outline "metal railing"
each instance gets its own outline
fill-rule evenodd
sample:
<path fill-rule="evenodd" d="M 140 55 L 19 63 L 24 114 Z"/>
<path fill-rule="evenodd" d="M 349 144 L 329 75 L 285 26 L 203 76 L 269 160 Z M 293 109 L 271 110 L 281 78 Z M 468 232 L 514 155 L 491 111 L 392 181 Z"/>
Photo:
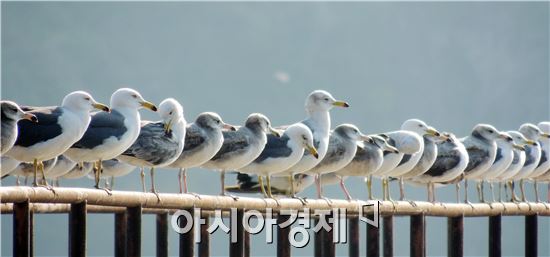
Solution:
<path fill-rule="evenodd" d="M 320 210 L 345 209 L 348 216 L 347 225 L 349 256 L 360 256 L 360 214 L 362 210 L 362 202 L 341 200 L 307 200 L 306 204 L 296 199 L 282 199 L 278 200 L 242 197 L 236 200 L 230 197 L 201 195 L 197 197 L 189 194 L 159 194 L 161 201 L 153 193 L 114 191 L 110 194 L 102 190 L 79 188 L 56 188 L 54 193 L 46 188 L 20 187 L 0 187 L 0 210 L 3 215 L 13 214 L 13 256 L 33 256 L 33 215 L 45 213 L 69 213 L 69 256 L 86 256 L 86 223 L 87 213 L 113 213 L 115 221 L 115 256 L 141 256 L 141 222 L 143 214 L 156 214 L 156 242 L 157 256 L 168 256 L 168 247 L 169 215 L 184 209 L 194 216 L 197 208 L 201 209 L 201 217 L 207 221 L 198 229 L 201 243 L 197 243 L 198 256 L 210 256 L 210 235 L 206 229 L 214 210 L 223 210 L 226 215 L 232 207 L 237 209 L 237 241 L 230 243 L 229 256 L 250 257 L 250 235 L 243 227 L 244 210 L 255 210 L 262 212 L 271 208 L 279 225 L 290 217 L 281 210 Z M 426 256 L 426 243 L 425 216 L 448 217 L 448 256 L 463 256 L 463 235 L 464 218 L 486 216 L 489 220 L 488 256 L 501 256 L 501 216 L 525 216 L 525 256 L 537 256 L 537 226 L 539 216 L 550 216 L 549 205 L 542 203 L 481 203 L 469 204 L 416 202 L 415 207 L 408 202 L 379 202 L 378 210 L 382 223 L 383 256 L 393 256 L 393 228 L 394 216 L 410 216 L 410 256 Z M 335 245 L 333 241 L 333 234 L 320 229 L 314 236 L 314 256 L 335 256 Z M 367 256 L 380 256 L 380 227 L 367 225 L 366 242 Z M 277 256 L 290 256 L 292 247 L 289 240 L 290 226 L 285 227 L 277 226 Z M 194 256 L 195 246 L 194 228 L 188 232 L 180 234 L 179 256 Z M 179 227 L 185 227 L 185 222 L 180 222 Z M 313 221 L 318 222 L 319 217 L 312 217 Z"/>

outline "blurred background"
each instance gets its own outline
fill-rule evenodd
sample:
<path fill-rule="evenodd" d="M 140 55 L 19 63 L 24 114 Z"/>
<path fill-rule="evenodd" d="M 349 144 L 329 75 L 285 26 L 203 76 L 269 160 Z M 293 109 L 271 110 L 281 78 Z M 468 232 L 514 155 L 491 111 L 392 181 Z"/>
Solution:
<path fill-rule="evenodd" d="M 2 66 L 1 97 L 26 105 L 58 105 L 67 92 L 83 89 L 92 93 L 96 100 L 107 103 L 112 92 L 122 86 L 136 88 L 147 99 L 157 103 L 168 97 L 175 97 L 184 105 L 187 120 L 192 121 L 199 112 L 216 111 L 229 123 L 241 124 L 250 112 L 265 113 L 275 125 L 289 124 L 304 118 L 304 98 L 314 89 L 324 89 L 351 104 L 349 110 L 336 109 L 331 112 L 333 124 L 355 123 L 367 134 L 395 130 L 408 118 L 420 118 L 442 131 L 451 131 L 460 136 L 466 135 L 477 122 L 490 123 L 502 130 L 516 129 L 524 122 L 537 122 L 549 119 L 549 2 L 513 3 L 386 3 L 382 2 L 346 3 L 279 3 L 175 2 L 155 3 L 1 2 Z M 36 215 L 35 220 L 35 252 L 37 256 L 62 256 L 67 254 L 67 215 Z M 109 256 L 113 254 L 114 215 L 98 214 L 88 216 L 88 256 Z M 487 256 L 487 218 L 468 218 L 465 222 L 465 256 Z M 503 254 L 507 256 L 523 255 L 523 217 L 505 217 L 503 221 Z M 431 256 L 446 256 L 446 219 L 429 217 L 427 225 L 427 253 Z M 202 169 L 193 169 L 188 173 L 191 191 L 203 194 L 218 194 L 218 173 Z M 409 255 L 409 218 L 395 218 L 395 255 Z M 155 216 L 143 216 L 143 254 L 154 256 Z M 177 171 L 164 169 L 157 172 L 156 181 L 160 192 L 178 192 Z M 10 215 L 1 215 L 1 256 L 11 255 L 12 219 Z M 252 236 L 252 255 L 271 256 L 276 254 L 276 245 L 264 244 L 265 235 Z M 539 255 L 549 256 L 549 219 L 539 219 Z M 138 171 L 116 180 L 115 190 L 141 190 Z M 218 230 L 213 236 L 212 254 L 219 256 L 227 255 L 228 237 Z M 352 178 L 347 183 L 352 195 L 358 198 L 366 198 L 366 189 L 362 179 Z M 438 201 L 454 201 L 454 186 L 437 189 Z M 425 188 L 406 187 L 411 199 L 426 200 Z M 63 186 L 93 187 L 93 180 L 82 179 L 77 181 L 60 181 Z M 170 230 L 170 254 L 177 255 L 178 234 Z M 338 186 L 326 186 L 326 196 L 344 198 Z M 311 245 L 305 248 L 292 250 L 295 256 L 308 256 L 314 253 Z M 347 245 L 337 245 L 337 255 L 347 256 Z M 158 119 L 153 112 L 141 111 L 143 119 Z M 309 188 L 301 195 L 313 198 L 315 188 Z M 2 185 L 14 185 L 14 178 L 2 180 Z M 380 183 L 376 180 L 374 190 L 381 197 Z M 398 196 L 396 184 L 392 187 L 394 197 Z M 530 184 L 528 197 L 534 200 Z M 233 184 L 231 175 L 226 183 Z"/>

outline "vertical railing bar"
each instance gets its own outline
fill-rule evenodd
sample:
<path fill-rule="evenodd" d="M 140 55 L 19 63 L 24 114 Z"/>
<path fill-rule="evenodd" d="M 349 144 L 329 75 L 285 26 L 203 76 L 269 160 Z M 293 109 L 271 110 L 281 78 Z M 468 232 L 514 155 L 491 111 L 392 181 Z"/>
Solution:
<path fill-rule="evenodd" d="M 533 257 L 538 255 L 538 237 L 537 233 L 538 225 L 538 215 L 534 214 L 536 215 L 531 215 L 525 216 L 525 256 L 528 257 Z"/>
<path fill-rule="evenodd" d="M 379 257 L 380 255 L 380 248 L 379 250 L 380 245 L 379 236 L 380 238 L 379 231 L 379 226 L 377 227 L 370 224 L 366 224 L 367 230 L 366 243 L 367 247 L 367 256 L 370 257 Z M 368 219 L 373 220 L 373 218 L 372 213 Z"/>
<path fill-rule="evenodd" d="M 142 214 L 142 206 L 137 206 L 135 207 L 127 207 L 127 239 L 126 244 L 127 248 L 126 251 L 127 255 L 132 257 L 137 256 L 141 256 L 141 236 Z"/>
<path fill-rule="evenodd" d="M 489 257 L 500 257 L 501 255 L 501 220 L 502 216 L 500 215 L 495 215 L 497 216 L 493 216 L 489 217 Z"/>
<path fill-rule="evenodd" d="M 243 220 L 244 214 L 244 210 L 242 209 L 238 209 L 237 212 L 236 226 L 237 230 L 236 234 L 237 238 L 235 243 L 231 243 L 231 236 L 230 239 L 230 251 L 229 256 L 234 257 L 243 257 L 244 247 L 243 248 L 244 233 Z M 232 228 L 234 228 L 233 223 L 232 225 L 233 219 L 230 219 L 231 227 Z"/>
<path fill-rule="evenodd" d="M 330 215 L 326 215 L 325 217 L 330 228 L 331 228 L 329 232 L 324 229 L 322 229 L 324 234 L 323 239 L 324 248 L 323 251 L 323 256 L 330 257 L 336 256 L 335 255 L 335 243 L 333 242 L 334 236 L 334 223 L 338 222 L 337 219 L 336 215 L 333 211 Z M 329 221 L 332 217 L 334 222 L 329 222 Z"/>
<path fill-rule="evenodd" d="M 348 247 L 349 257 L 359 257 L 360 255 L 360 246 L 359 240 L 360 242 L 359 217 L 357 216 L 353 217 L 350 217 L 349 220 L 348 230 L 349 236 L 348 234 L 349 240 L 349 245 Z"/>
<path fill-rule="evenodd" d="M 126 234 L 127 228 L 127 214 L 126 212 L 123 212 L 119 213 L 115 213 L 115 234 L 114 238 L 115 240 L 114 245 L 115 247 L 114 252 L 114 256 L 117 257 L 125 257 L 127 256 L 126 247 L 127 238 Z"/>
<path fill-rule="evenodd" d="M 18 203 L 14 203 L 13 208 L 13 256 L 29 256 L 30 244 L 30 237 L 29 239 L 30 231 L 30 218 L 29 201 Z"/>
<path fill-rule="evenodd" d="M 418 215 L 414 215 L 410 216 L 410 257 L 421 257 L 425 256 L 425 216 L 422 214 Z"/>
<path fill-rule="evenodd" d="M 249 232 L 245 230 L 244 233 L 244 257 L 250 257 L 250 234 Z"/>
<path fill-rule="evenodd" d="M 323 235 L 324 237 L 323 229 L 318 230 L 320 231 L 314 232 L 314 256 L 322 256 L 323 254 L 323 246 L 322 248 L 323 240 Z M 321 220 L 317 217 L 316 217 L 314 219 L 315 227 L 320 221 Z"/>
<path fill-rule="evenodd" d="M 290 257 L 291 251 L 291 247 L 289 239 L 289 234 L 291 227 L 290 225 L 286 227 L 282 228 L 278 225 L 282 224 L 290 218 L 290 216 L 289 215 L 285 215 L 279 214 L 277 218 L 277 256 L 280 257 Z"/>
<path fill-rule="evenodd" d="M 29 255 L 30 257 L 34 257 L 34 212 L 31 207 L 29 218 Z"/>
<path fill-rule="evenodd" d="M 201 215 L 205 222 L 205 224 L 202 224 L 200 228 L 200 236 L 201 240 L 198 244 L 198 256 L 201 257 L 209 257 L 210 255 L 210 235 L 207 230 L 209 225 L 209 217 L 207 214 L 203 215 L 201 213 Z"/>
<path fill-rule="evenodd" d="M 69 222 L 69 256 L 74 257 L 81 257 L 86 256 L 86 222 L 87 206 L 86 201 L 79 203 L 74 203 L 70 205 Z"/>
<path fill-rule="evenodd" d="M 447 251 L 449 257 L 463 257 L 463 241 L 464 235 L 463 237 L 464 217 L 462 216 L 455 217 L 447 217 L 447 246 L 448 244 Z"/>
<path fill-rule="evenodd" d="M 385 216 L 383 219 L 383 256 L 386 257 L 393 257 L 393 216 Z"/>
<path fill-rule="evenodd" d="M 184 216 L 180 216 L 179 223 L 180 228 L 186 227 L 188 222 L 191 222 L 192 224 L 189 231 L 185 233 L 180 234 L 179 241 L 179 257 L 194 257 L 194 222 L 195 212 L 194 208 L 188 208 L 183 210 L 191 215 L 191 220 L 187 220 Z"/>
<path fill-rule="evenodd" d="M 156 256 L 159 257 L 168 257 L 168 213 L 160 213 L 156 215 Z"/>

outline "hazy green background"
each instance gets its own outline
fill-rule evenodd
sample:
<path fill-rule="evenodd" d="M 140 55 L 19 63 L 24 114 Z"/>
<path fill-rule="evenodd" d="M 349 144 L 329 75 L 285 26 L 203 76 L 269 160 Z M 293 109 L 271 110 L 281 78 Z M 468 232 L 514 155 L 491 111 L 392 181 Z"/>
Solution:
<path fill-rule="evenodd" d="M 182 102 L 190 122 L 201 111 L 217 111 L 228 122 L 240 124 L 250 112 L 262 112 L 269 116 L 274 124 L 288 124 L 304 117 L 303 104 L 305 96 L 314 89 L 325 89 L 352 104 L 350 109 L 332 111 L 333 123 L 353 122 L 368 133 L 396 130 L 406 118 L 418 117 L 443 130 L 465 135 L 475 123 L 490 123 L 501 129 L 514 129 L 524 122 L 536 122 L 549 119 L 549 3 L 532 3 L 52 3 L 2 3 L 2 98 L 30 105 L 58 105 L 64 94 L 80 88 L 91 92 L 97 100 L 108 103 L 110 94 L 120 86 L 136 87 L 147 99 L 157 103 L 167 97 L 174 97 Z M 67 215 L 37 215 L 35 219 L 36 255 L 55 256 L 67 255 Z M 90 256 L 108 256 L 113 254 L 113 215 L 88 215 L 88 252 Z M 487 218 L 472 218 L 465 221 L 465 255 L 484 257 L 487 253 Z M 503 218 L 503 254 L 512 256 L 523 255 L 523 217 Z M 428 218 L 428 255 L 446 255 L 446 219 Z M 218 193 L 218 173 L 197 169 L 190 172 L 191 191 L 208 194 Z M 409 224 L 408 218 L 397 218 L 395 226 L 395 254 L 408 256 Z M 144 216 L 143 253 L 154 256 L 154 216 Z M 158 171 L 158 186 L 162 192 L 177 192 L 176 171 Z M 11 255 L 11 216 L 2 216 L 2 256 Z M 539 221 L 540 254 L 549 256 L 549 221 L 542 217 Z M 276 245 L 264 245 L 262 236 L 253 237 L 252 251 L 254 255 L 275 255 Z M 116 189 L 140 190 L 138 172 L 117 180 Z M 213 236 L 213 255 L 227 255 L 227 237 L 219 232 Z M 348 181 L 353 196 L 364 197 L 367 191 L 359 178 Z M 454 201 L 453 187 L 439 190 L 439 200 Z M 80 181 L 62 181 L 63 185 L 91 187 L 92 181 L 84 179 Z M 425 199 L 424 188 L 408 188 L 411 198 Z M 177 235 L 170 232 L 171 254 L 177 255 Z M 342 194 L 336 186 L 326 188 L 328 196 L 341 198 Z M 313 255 L 312 247 L 293 250 L 296 255 Z M 347 255 L 347 246 L 337 246 L 338 255 Z M 157 119 L 153 113 L 142 111 L 144 119 Z M 2 184 L 13 185 L 13 179 L 6 179 Z M 312 196 L 314 191 L 310 188 L 305 195 Z"/>

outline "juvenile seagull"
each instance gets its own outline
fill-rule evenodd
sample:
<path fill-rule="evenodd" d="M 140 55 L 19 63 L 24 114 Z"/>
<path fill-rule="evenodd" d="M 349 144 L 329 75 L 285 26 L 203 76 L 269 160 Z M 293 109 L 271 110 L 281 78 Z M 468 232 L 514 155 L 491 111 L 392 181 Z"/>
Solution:
<path fill-rule="evenodd" d="M 224 140 L 222 132 L 222 129 L 226 129 L 236 131 L 234 126 L 224 123 L 222 119 L 218 114 L 211 112 L 205 112 L 198 115 L 198 116 L 193 123 L 187 125 L 186 131 L 184 148 L 177 160 L 167 166 L 171 168 L 179 168 L 180 170 L 178 177 L 180 190 L 180 193 L 188 193 L 186 169 L 198 167 L 211 159 L 221 148 Z"/>
<path fill-rule="evenodd" d="M 137 138 L 140 132 L 140 115 L 138 110 L 143 107 L 156 112 L 157 108 L 152 103 L 145 101 L 141 95 L 137 91 L 127 88 L 121 88 L 114 92 L 111 97 L 110 102 L 112 108 L 110 113 L 100 112 L 93 114 L 90 124 L 82 138 L 71 146 L 64 154 L 72 160 L 76 162 L 94 162 L 95 187 L 99 188 L 99 181 L 101 170 L 101 161 L 114 158 L 121 154 L 132 145 Z"/>
<path fill-rule="evenodd" d="M 505 139 L 500 139 L 496 141 L 497 145 L 497 151 L 495 159 L 493 163 L 487 171 L 480 175 L 477 179 L 481 181 L 482 184 L 485 179 L 489 182 L 490 187 L 492 196 L 492 201 L 495 201 L 493 186 L 493 181 L 499 177 L 512 163 L 514 157 L 513 148 L 522 151 L 526 149 L 522 146 L 514 143 L 514 141 L 510 134 L 503 132 L 501 133 L 506 134 L 511 138 L 504 140 Z"/>
<path fill-rule="evenodd" d="M 512 194 L 512 201 L 519 201 L 515 193 L 513 186 L 513 178 L 517 175 L 524 165 L 526 158 L 525 150 L 527 145 L 536 146 L 534 142 L 526 139 L 522 134 L 516 131 L 508 131 L 507 133 L 511 136 L 515 144 L 524 146 L 523 149 L 516 148 L 512 148 L 513 157 L 512 161 L 508 167 L 495 179 L 499 181 L 499 198 L 501 199 L 500 195 L 502 184 L 502 182 L 505 182 L 505 191 L 509 184 Z"/>
<path fill-rule="evenodd" d="M 394 170 L 399 164 L 404 157 L 404 155 L 410 155 L 418 153 L 423 146 L 421 137 L 413 132 L 405 130 L 396 131 L 380 134 L 390 145 L 398 149 L 399 153 L 388 151 L 384 151 L 383 156 L 384 159 L 382 165 L 372 176 L 381 177 L 383 189 L 383 199 L 386 200 L 391 199 L 389 188 L 389 183 L 388 178 L 394 174 Z"/>
<path fill-rule="evenodd" d="M 27 184 L 27 180 L 29 176 L 30 177 L 34 175 L 35 170 L 34 165 L 33 163 L 25 162 L 21 162 L 15 169 L 11 171 L 9 175 L 18 177 L 17 178 L 17 182 L 16 182 L 19 186 L 19 177 L 25 177 L 25 185 Z M 57 156 L 53 158 L 48 160 L 42 161 L 43 165 L 42 169 L 44 170 L 44 173 L 46 173 L 55 166 L 57 160 Z M 40 180 L 45 180 L 43 176 L 39 181 L 40 183 Z M 46 183 L 45 181 L 41 181 L 42 183 Z"/>
<path fill-rule="evenodd" d="M 297 123 L 290 126 L 286 129 L 281 137 L 269 137 L 268 140 L 271 143 L 267 143 L 260 155 L 252 162 L 244 167 L 237 169 L 238 171 L 250 174 L 254 174 L 259 176 L 258 180 L 263 193 L 266 192 L 263 185 L 262 176 L 267 177 L 267 194 L 263 194 L 273 199 L 271 188 L 271 175 L 284 171 L 296 164 L 302 157 L 306 148 L 314 157 L 319 157 L 316 149 L 313 145 L 313 136 L 308 127 L 301 123 Z M 290 185 L 294 184 L 289 182 Z"/>
<path fill-rule="evenodd" d="M 306 174 L 297 174 L 293 180 L 293 185 L 290 185 L 290 181 L 285 177 L 273 177 L 271 180 L 271 189 L 273 194 L 282 195 L 289 195 L 293 188 L 296 193 L 302 192 L 306 188 L 314 183 L 314 177 Z M 260 185 L 258 176 L 251 176 L 242 172 L 237 175 L 237 184 L 232 186 L 227 186 L 225 190 L 229 192 L 242 193 L 262 193 Z"/>
<path fill-rule="evenodd" d="M 385 139 L 377 135 L 368 135 L 373 140 L 362 141 L 358 142 L 356 147 L 357 149 L 354 157 L 350 163 L 341 169 L 332 173 L 324 174 L 322 178 L 324 186 L 331 183 L 329 182 L 340 182 L 351 176 L 356 176 L 365 177 L 367 183 L 369 195 L 369 199 L 373 200 L 371 188 L 372 182 L 371 175 L 382 166 L 383 158 L 383 151 L 388 151 L 398 153 L 397 149 L 387 143 Z M 342 190 L 344 190 L 343 181 L 341 185 Z M 337 180 L 330 178 L 332 176 L 337 178 Z"/>
<path fill-rule="evenodd" d="M 427 171 L 420 175 L 410 178 L 411 181 L 426 184 L 428 191 L 428 201 L 435 202 L 434 185 L 436 183 L 445 183 L 450 182 L 461 176 L 469 163 L 469 156 L 463 144 L 456 138 L 454 134 L 447 133 L 443 133 L 446 139 L 442 141 L 436 142 L 437 152 L 437 156 L 433 164 Z M 459 201 L 458 198 L 459 181 L 457 181 L 457 202 Z"/>
<path fill-rule="evenodd" d="M 174 98 L 168 98 L 161 102 L 159 106 L 159 114 L 161 121 L 154 122 L 146 121 L 142 122 L 140 133 L 137 139 L 127 150 L 117 157 L 120 161 L 142 168 L 141 179 L 144 188 L 144 178 L 143 167 L 150 167 L 151 181 L 151 191 L 158 196 L 157 190 L 155 189 L 154 172 L 156 167 L 163 167 L 175 161 L 180 155 L 183 149 L 184 145 L 186 130 L 186 121 L 184 117 L 183 108 Z"/>
<path fill-rule="evenodd" d="M 20 119 L 26 119 L 31 121 L 36 122 L 37 120 L 36 116 L 30 113 L 23 111 L 15 102 L 9 101 L 0 101 L 1 109 L 1 125 L 0 152 L 3 156 L 14 144 L 17 138 L 18 132 L 17 124 Z"/>
<path fill-rule="evenodd" d="M 325 156 L 328 148 L 330 128 L 331 128 L 330 110 L 335 106 L 346 108 L 350 106 L 346 102 L 337 100 L 329 93 L 323 90 L 315 90 L 306 98 L 305 107 L 307 118 L 300 122 L 307 126 L 311 131 L 313 135 L 314 146 L 317 150 L 319 158 L 316 158 L 307 151 L 305 151 L 303 156 L 299 162 L 285 171 L 276 175 L 279 176 L 287 176 L 290 180 L 294 179 L 295 175 L 299 173 L 303 173 L 311 169 L 321 162 L 321 161 Z M 293 191 L 291 196 L 295 197 L 295 193 Z"/>
<path fill-rule="evenodd" d="M 220 179 L 221 183 L 221 195 L 226 195 L 225 190 L 225 172 L 228 170 L 236 170 L 245 166 L 252 162 L 260 155 L 266 144 L 267 140 L 266 133 L 271 133 L 279 137 L 279 133 L 271 127 L 269 119 L 262 114 L 254 113 L 247 118 L 244 126 L 240 127 L 237 131 L 223 131 L 223 135 L 224 141 L 220 149 L 211 160 L 201 165 L 204 168 L 220 171 L 221 173 Z M 231 196 L 235 199 L 238 198 Z"/>
<path fill-rule="evenodd" d="M 434 136 L 439 137 L 440 133 L 434 128 L 429 126 L 424 122 L 418 119 L 409 119 L 402 124 L 401 129 L 403 130 L 410 131 L 416 133 L 419 137 L 415 138 L 420 140 L 419 149 L 417 152 L 410 154 L 404 154 L 401 160 L 395 168 L 388 173 L 390 177 L 399 178 L 400 200 L 405 200 L 404 185 L 403 176 L 412 170 L 417 164 L 424 153 L 424 144 L 423 139 L 424 135 Z M 430 155 L 435 156 L 435 154 L 433 153 Z"/>
<path fill-rule="evenodd" d="M 83 91 L 76 91 L 69 94 L 64 98 L 61 106 L 55 107 L 27 107 L 22 109 L 36 116 L 37 122 L 22 120 L 18 121 L 18 136 L 14 146 L 5 154 L 22 162 L 29 162 L 33 163 L 35 170 L 34 185 L 37 185 L 36 174 L 39 169 L 42 173 L 43 179 L 46 187 L 50 188 L 45 178 L 42 161 L 52 159 L 63 153 L 72 145 L 82 137 L 90 122 L 90 111 L 94 108 L 106 111 L 110 111 L 108 107 L 95 101 L 91 95 Z"/>
<path fill-rule="evenodd" d="M 545 173 L 550 167 L 550 162 L 545 161 L 541 164 L 541 160 L 546 159 L 547 155 L 546 150 L 542 149 L 542 144 L 538 141 L 543 140 L 549 140 L 550 135 L 541 131 L 538 127 L 533 124 L 529 123 L 525 123 L 520 127 L 519 131 L 528 139 L 537 142 L 538 147 L 530 147 L 526 148 L 526 152 L 527 156 L 531 155 L 536 158 L 530 159 L 528 156 L 525 163 L 524 168 L 531 168 L 531 166 L 534 166 L 531 172 L 525 172 L 520 181 L 520 187 L 522 191 L 522 200 L 525 200 L 523 185 L 524 187 L 524 179 L 534 179 L 534 187 L 535 191 L 536 201 L 539 201 L 537 182 L 536 178 Z M 534 150 L 535 151 L 531 154 L 530 150 Z M 532 159 L 533 163 L 528 163 Z M 538 159 L 537 156 L 537 150 L 538 152 Z"/>
<path fill-rule="evenodd" d="M 321 162 L 313 168 L 305 173 L 316 176 L 317 191 L 317 195 L 319 199 L 323 198 L 322 186 L 321 175 L 327 173 L 338 171 L 348 165 L 353 159 L 357 150 L 357 141 L 366 141 L 373 142 L 373 140 L 368 136 L 361 133 L 357 127 L 351 124 L 341 124 L 334 129 L 330 135 L 327 153 Z M 351 197 L 341 178 L 341 184 L 347 198 L 351 200 Z"/>

